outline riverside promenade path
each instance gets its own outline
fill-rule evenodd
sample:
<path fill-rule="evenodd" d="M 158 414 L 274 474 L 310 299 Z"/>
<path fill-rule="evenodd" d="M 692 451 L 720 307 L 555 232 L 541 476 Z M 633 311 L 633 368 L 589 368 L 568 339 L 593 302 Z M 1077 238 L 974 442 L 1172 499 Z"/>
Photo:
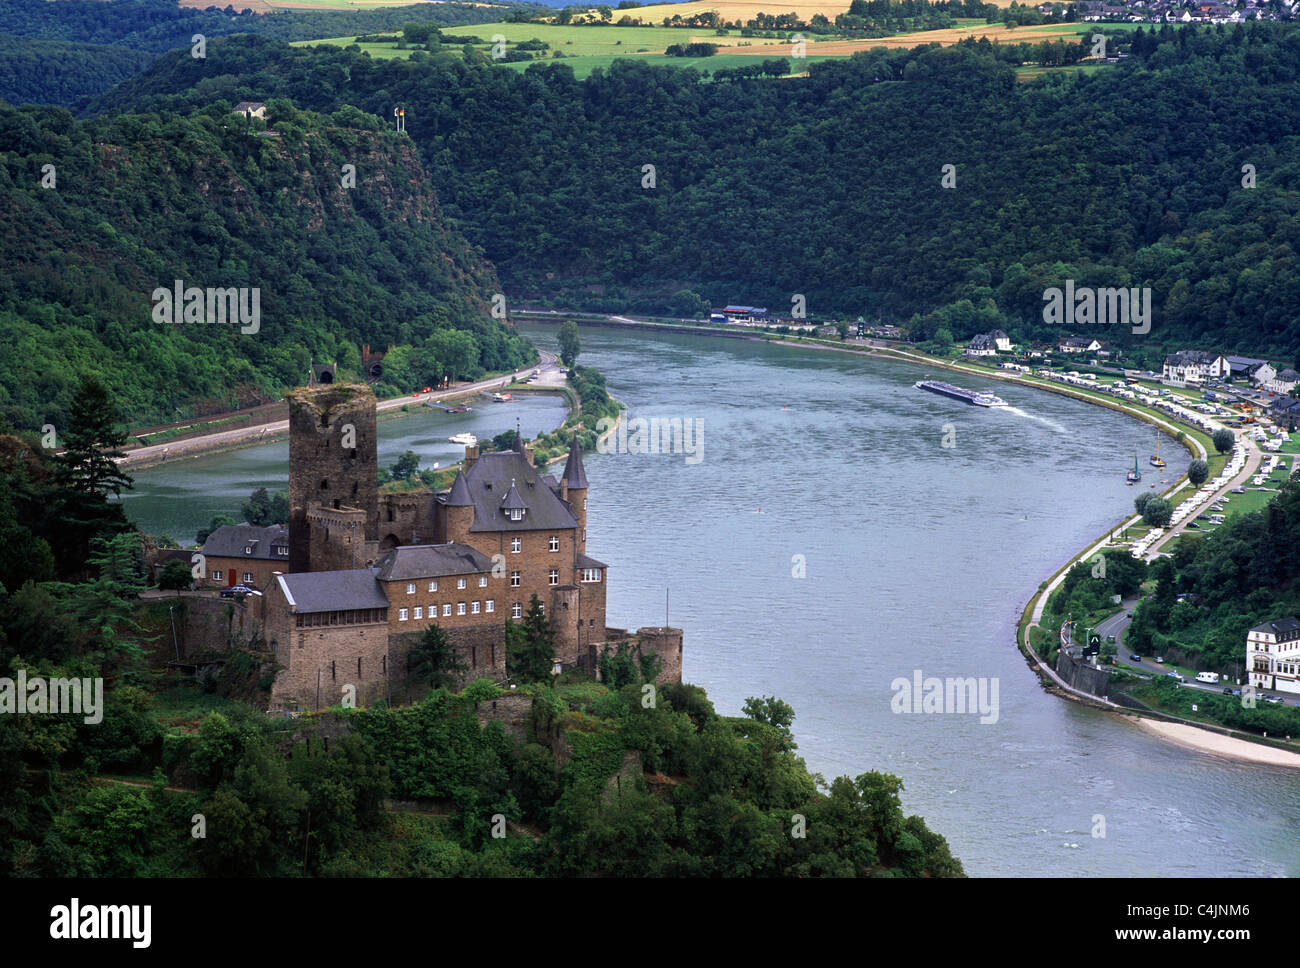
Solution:
<path fill-rule="evenodd" d="M 143 467 L 204 453 L 267 441 L 289 432 L 289 421 L 285 420 L 251 427 L 246 427 L 175 441 L 142 447 L 128 452 L 117 461 L 120 467 Z M 513 373 L 467 384 L 455 385 L 445 390 L 433 391 L 379 401 L 376 408 L 379 413 L 395 410 L 408 405 L 458 398 L 504 387 L 523 378 L 533 371 L 541 371 L 534 385 L 540 388 L 558 388 L 564 385 L 564 376 L 559 373 L 558 358 L 552 353 L 540 349 L 540 362 Z"/>

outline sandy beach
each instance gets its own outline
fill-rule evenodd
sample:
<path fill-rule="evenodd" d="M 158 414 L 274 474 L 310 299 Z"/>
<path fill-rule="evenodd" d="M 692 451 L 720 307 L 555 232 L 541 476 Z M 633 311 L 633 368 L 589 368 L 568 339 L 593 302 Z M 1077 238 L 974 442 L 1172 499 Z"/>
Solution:
<path fill-rule="evenodd" d="M 1146 731 L 1183 746 L 1243 761 L 1300 769 L 1300 753 L 1283 750 L 1227 736 L 1207 730 L 1187 725 L 1143 718 L 1125 717 Z"/>

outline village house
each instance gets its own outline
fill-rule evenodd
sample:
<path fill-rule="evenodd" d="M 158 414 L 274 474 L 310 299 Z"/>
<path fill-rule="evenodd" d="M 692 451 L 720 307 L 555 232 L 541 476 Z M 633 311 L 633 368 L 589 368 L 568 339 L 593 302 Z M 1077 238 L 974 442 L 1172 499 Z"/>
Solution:
<path fill-rule="evenodd" d="M 209 534 L 201 549 L 205 576 L 195 583 L 198 588 L 227 588 L 242 584 L 251 588 L 265 590 L 271 585 L 274 574 L 288 570 L 289 554 L 289 530 L 283 525 L 261 527 L 243 524 L 221 526 Z"/>
<path fill-rule="evenodd" d="M 1072 353 L 1082 353 L 1095 352 L 1102 348 L 1102 343 L 1098 340 L 1088 337 L 1075 337 L 1071 336 L 1061 340 L 1058 344 L 1057 351 Z"/>
<path fill-rule="evenodd" d="M 1260 688 L 1300 694 L 1300 618 L 1292 616 L 1263 623 L 1249 630 L 1246 645 L 1246 663 L 1250 685 Z"/>
<path fill-rule="evenodd" d="M 972 338 L 964 351 L 964 355 L 971 357 L 978 357 L 995 356 L 997 352 L 996 344 L 990 334 L 978 334 Z"/>
<path fill-rule="evenodd" d="M 231 114 L 239 114 L 246 118 L 250 118 L 255 117 L 261 119 L 265 119 L 266 115 L 266 107 L 264 103 L 258 102 L 240 101 L 232 110 Z"/>
<path fill-rule="evenodd" d="M 1163 364 L 1161 382 L 1167 385 L 1180 386 L 1202 383 L 1212 379 L 1221 379 L 1229 374 L 1229 362 L 1227 358 L 1216 354 L 1193 350 L 1183 350 L 1166 357 Z"/>

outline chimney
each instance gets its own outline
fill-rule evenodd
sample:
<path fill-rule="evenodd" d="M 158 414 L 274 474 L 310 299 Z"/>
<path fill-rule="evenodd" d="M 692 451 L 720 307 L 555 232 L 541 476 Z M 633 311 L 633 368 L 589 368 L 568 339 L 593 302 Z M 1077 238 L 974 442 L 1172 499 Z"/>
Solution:
<path fill-rule="evenodd" d="M 568 500 L 568 483 L 567 478 L 562 477 L 560 483 L 560 494 L 561 500 L 567 502 Z"/>
<path fill-rule="evenodd" d="M 533 442 L 526 442 L 523 449 L 527 460 L 530 466 L 535 466 L 535 450 Z"/>
<path fill-rule="evenodd" d="M 479 456 L 479 449 L 478 445 L 467 445 L 465 449 L 464 468 L 467 472 L 473 465 Z"/>

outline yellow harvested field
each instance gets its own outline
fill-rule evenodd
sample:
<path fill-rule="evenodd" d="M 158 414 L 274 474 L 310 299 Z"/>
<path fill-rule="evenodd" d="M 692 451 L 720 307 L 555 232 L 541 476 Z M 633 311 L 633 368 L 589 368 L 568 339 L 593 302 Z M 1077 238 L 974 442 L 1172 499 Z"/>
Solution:
<path fill-rule="evenodd" d="M 942 29 L 902 34 L 873 39 L 810 42 L 807 47 L 808 55 L 825 56 L 846 56 L 875 47 L 910 48 L 932 43 L 951 45 L 969 37 L 979 38 L 986 37 L 993 43 L 1039 42 L 1078 34 L 1078 24 L 1064 24 L 1010 29 L 1003 25 L 975 25 L 963 28 Z M 764 53 L 752 47 L 727 46 L 719 48 L 718 53 L 742 55 Z M 790 42 L 753 38 L 754 45 L 773 44 L 788 46 Z"/>
<path fill-rule="evenodd" d="M 687 2 L 648 5 L 640 8 L 616 12 L 615 17 L 625 14 L 641 19 L 646 25 L 660 24 L 664 17 L 679 15 L 686 17 L 700 12 L 715 11 L 727 22 L 738 21 L 743 24 L 759 13 L 776 14 L 792 12 L 798 14 L 805 22 L 818 12 L 833 21 L 836 16 L 848 11 L 851 0 L 768 0 L 764 3 L 751 0 L 687 0 Z M 1011 0 L 985 0 L 1001 7 L 1009 7 Z"/>

